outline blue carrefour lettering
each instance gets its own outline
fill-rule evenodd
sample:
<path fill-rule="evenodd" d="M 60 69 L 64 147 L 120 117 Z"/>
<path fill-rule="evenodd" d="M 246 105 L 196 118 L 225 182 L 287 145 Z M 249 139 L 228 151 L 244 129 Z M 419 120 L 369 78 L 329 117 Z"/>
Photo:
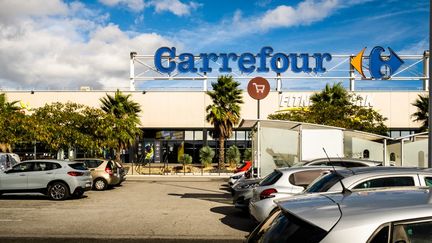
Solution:
<path fill-rule="evenodd" d="M 289 65 L 289 60 L 287 55 L 283 53 L 277 53 L 271 58 L 270 65 L 271 63 L 271 68 L 274 72 L 281 73 L 285 72 L 288 69 Z M 279 65 L 278 63 L 279 61 Z"/>
<path fill-rule="evenodd" d="M 382 47 L 378 46 L 373 48 L 370 54 L 369 65 L 370 73 L 372 78 L 376 79 L 387 78 L 394 74 L 399 67 L 404 63 L 396 53 L 390 48 L 388 48 L 390 52 L 388 59 L 384 60 L 383 59 L 381 55 L 381 53 L 385 51 L 386 50 Z M 387 73 L 387 74 L 382 71 L 382 67 L 384 67 L 385 66 L 389 68 L 389 73 Z"/>
<path fill-rule="evenodd" d="M 303 53 L 298 56 L 295 54 L 290 54 L 291 64 L 291 70 L 295 73 L 306 72 L 304 73 L 309 73 L 313 70 L 309 67 L 309 55 L 304 53 Z M 302 65 L 299 69 L 298 64 L 298 57 L 302 59 Z"/>
<path fill-rule="evenodd" d="M 156 69 L 164 73 L 170 73 L 174 71 L 176 67 L 175 61 L 171 60 L 168 61 L 168 67 L 164 67 L 162 64 L 162 56 L 167 55 L 170 59 L 174 59 L 176 55 L 175 54 L 176 50 L 175 47 L 172 47 L 171 49 L 167 47 L 161 47 L 156 51 L 154 61 Z"/>
<path fill-rule="evenodd" d="M 190 72 L 194 73 L 198 71 L 197 70 L 195 67 L 195 62 L 193 54 L 189 53 L 183 53 L 179 55 L 179 59 L 178 68 L 179 72 L 183 73 Z"/>
<path fill-rule="evenodd" d="M 242 72 L 247 73 L 253 72 L 255 69 L 255 65 L 256 60 L 254 55 L 250 53 L 245 53 L 241 55 L 240 55 L 238 63 L 239 70 Z M 249 67 L 245 67 L 245 65 L 250 65 Z"/>
<path fill-rule="evenodd" d="M 312 56 L 315 58 L 315 67 L 313 70 L 313 72 L 318 73 L 322 73 L 326 72 L 326 68 L 323 67 L 323 60 L 330 61 L 332 60 L 332 56 L 328 53 L 320 54 L 321 53 L 316 53 Z"/>
<path fill-rule="evenodd" d="M 308 73 L 313 72 L 318 73 L 322 73 L 326 71 L 324 67 L 324 61 L 331 61 L 332 57 L 329 53 L 316 53 L 311 56 L 306 53 L 297 54 L 295 53 L 274 53 L 273 48 L 267 46 L 262 48 L 257 54 L 245 53 L 239 55 L 235 53 L 201 53 L 195 57 L 192 53 L 186 53 L 176 54 L 176 48 L 161 47 L 155 52 L 154 61 L 156 69 L 160 72 L 169 74 L 176 70 L 180 73 L 193 73 L 198 72 L 209 73 L 213 71 L 211 67 L 211 62 L 216 63 L 220 65 L 219 72 L 232 72 L 231 66 L 237 62 L 238 69 L 244 73 L 250 73 L 255 71 L 260 72 L 267 72 L 271 71 L 281 73 L 288 71 L 288 69 L 295 73 L 303 72 Z M 390 60 L 384 63 L 393 69 L 396 65 L 394 60 Z M 202 59 L 200 63 L 196 58 Z M 178 64 L 174 61 L 177 57 Z"/>

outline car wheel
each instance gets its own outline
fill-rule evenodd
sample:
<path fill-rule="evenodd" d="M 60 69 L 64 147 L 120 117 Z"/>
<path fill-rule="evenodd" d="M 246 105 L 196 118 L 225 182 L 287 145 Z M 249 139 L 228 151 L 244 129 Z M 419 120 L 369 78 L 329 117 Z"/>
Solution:
<path fill-rule="evenodd" d="M 66 184 L 65 184 L 61 182 L 55 182 L 51 184 L 48 189 L 48 196 L 53 200 L 63 200 L 69 197 L 69 190 Z"/>
<path fill-rule="evenodd" d="M 100 191 L 105 190 L 107 187 L 107 183 L 104 179 L 100 178 L 99 178 L 95 180 L 94 183 L 94 189 Z"/>

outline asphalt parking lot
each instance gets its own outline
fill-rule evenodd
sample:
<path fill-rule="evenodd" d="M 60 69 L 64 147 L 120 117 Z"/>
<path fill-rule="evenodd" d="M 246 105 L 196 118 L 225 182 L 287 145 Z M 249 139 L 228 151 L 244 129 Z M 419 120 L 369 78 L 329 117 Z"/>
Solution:
<path fill-rule="evenodd" d="M 226 178 L 185 177 L 153 177 L 142 176 L 130 178 L 121 186 L 105 191 L 89 191 L 82 198 L 63 201 L 52 201 L 43 195 L 35 194 L 7 194 L 0 197 L 0 242 L 132 242 L 242 242 L 255 225 L 246 215 L 232 206 L 230 193 L 226 190 Z"/>

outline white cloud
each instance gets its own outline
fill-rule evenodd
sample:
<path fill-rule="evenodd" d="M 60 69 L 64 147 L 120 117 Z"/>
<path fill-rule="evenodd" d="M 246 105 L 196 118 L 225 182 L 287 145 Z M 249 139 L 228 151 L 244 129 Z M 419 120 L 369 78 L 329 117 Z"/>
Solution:
<path fill-rule="evenodd" d="M 33 11 L 28 11 L 25 16 L 22 11 L 14 15 L 10 15 L 8 19 L 0 19 L 0 88 L 19 89 L 77 89 L 83 85 L 95 88 L 127 88 L 129 84 L 129 52 L 134 51 L 145 54 L 151 54 L 159 47 L 163 45 L 172 45 L 172 43 L 164 37 L 154 33 L 131 33 L 122 31 L 116 24 L 104 24 L 107 20 L 107 16 L 100 15 L 87 9 L 82 5 L 75 5 L 69 4 L 65 12 L 51 11 L 33 18 Z M 78 17 L 72 14 L 81 8 L 81 13 Z M 51 16 L 53 13 L 61 13 L 63 16 Z M 4 2 L 0 2 L 0 9 L 3 9 Z M 10 22 L 11 17 L 20 21 Z"/>
<path fill-rule="evenodd" d="M 252 34 L 263 33 L 272 29 L 281 28 L 285 28 L 308 25 L 321 21 L 330 16 L 340 9 L 367 2 L 372 0 L 304 0 L 293 6 L 281 5 L 264 13 L 253 16 L 243 16 L 242 11 L 237 10 L 231 18 L 226 18 L 216 25 L 201 23 L 199 27 L 193 30 L 182 30 L 179 35 L 177 32 L 174 36 L 180 39 L 192 42 L 191 46 L 198 49 L 217 43 L 222 43 L 226 44 L 233 40 L 236 40 Z"/>
<path fill-rule="evenodd" d="M 38 0 L 0 0 L 0 22 L 11 22 L 23 17 L 33 17 L 44 16 L 61 15 L 65 15 L 68 9 L 67 5 L 60 0 L 47 0 L 42 2 Z"/>
<path fill-rule="evenodd" d="M 122 5 L 126 6 L 130 10 L 134 12 L 138 12 L 142 11 L 145 7 L 145 5 L 144 0 L 98 0 L 103 4 L 113 7 L 113 6 Z"/>
<path fill-rule="evenodd" d="M 176 15 L 179 16 L 185 16 L 190 15 L 191 11 L 196 9 L 200 7 L 202 5 L 201 4 L 194 2 L 190 2 L 186 4 L 178 0 L 156 0 L 158 1 L 154 1 L 150 2 L 150 5 L 154 6 L 157 13 L 159 13 L 165 11 L 171 12 Z"/>
<path fill-rule="evenodd" d="M 295 7 L 288 6 L 284 5 L 279 6 L 272 10 L 268 11 L 257 21 L 257 25 L 263 29 L 277 28 L 280 27 L 289 27 L 299 25 L 307 25 L 317 21 L 319 21 L 327 17 L 336 9 L 340 6 L 338 0 L 327 0 L 319 1 L 308 0 L 301 2 Z"/>

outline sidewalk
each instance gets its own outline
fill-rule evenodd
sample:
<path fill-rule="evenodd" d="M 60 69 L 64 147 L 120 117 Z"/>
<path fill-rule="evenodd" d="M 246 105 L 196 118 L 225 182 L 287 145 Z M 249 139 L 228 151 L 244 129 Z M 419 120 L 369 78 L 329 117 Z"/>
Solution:
<path fill-rule="evenodd" d="M 127 176 L 129 178 L 153 177 L 203 177 L 224 178 L 228 178 L 234 173 L 230 172 L 204 172 L 196 166 L 192 165 L 194 171 L 192 172 L 189 171 L 185 173 L 181 170 L 176 170 L 172 169 L 183 165 L 178 164 L 168 164 L 170 171 L 164 173 L 162 168 L 165 168 L 165 164 L 157 163 L 151 163 L 150 166 L 148 164 L 140 167 L 140 174 L 136 170 L 138 165 L 130 163 L 128 164 L 123 164 L 128 171 Z"/>

